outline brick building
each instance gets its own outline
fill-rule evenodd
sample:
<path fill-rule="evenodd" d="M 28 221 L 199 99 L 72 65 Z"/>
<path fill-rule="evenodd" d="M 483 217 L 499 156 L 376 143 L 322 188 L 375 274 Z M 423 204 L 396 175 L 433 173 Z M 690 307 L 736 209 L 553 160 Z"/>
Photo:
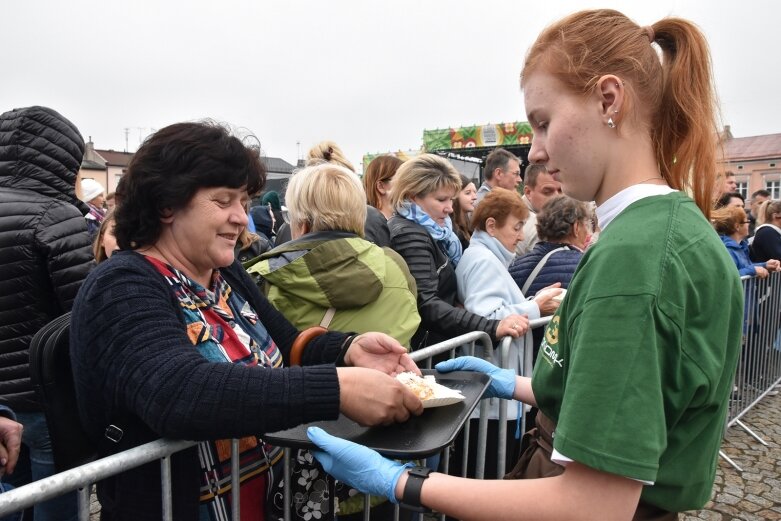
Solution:
<path fill-rule="evenodd" d="M 769 191 L 773 199 L 781 199 L 781 133 L 736 138 L 732 136 L 729 126 L 725 126 L 723 146 L 725 160 L 724 165 L 725 171 L 733 172 L 740 192 L 748 199 L 754 191 L 765 189 Z"/>

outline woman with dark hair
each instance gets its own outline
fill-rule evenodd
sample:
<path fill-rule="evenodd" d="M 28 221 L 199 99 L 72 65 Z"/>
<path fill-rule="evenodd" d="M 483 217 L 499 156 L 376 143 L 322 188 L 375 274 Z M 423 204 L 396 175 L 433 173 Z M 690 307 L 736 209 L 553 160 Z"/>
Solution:
<path fill-rule="evenodd" d="M 461 243 L 463 249 L 468 248 L 471 235 L 469 220 L 469 214 L 474 211 L 477 198 L 477 190 L 473 182 L 463 174 L 459 174 L 462 187 L 453 201 L 453 228 Z"/>
<path fill-rule="evenodd" d="M 380 457 L 376 452 L 310 428 L 310 438 L 324 450 L 316 454 L 329 472 L 365 491 L 384 494 L 414 506 L 424 505 L 459 519 L 488 520 L 518 518 L 542 520 L 675 520 L 678 512 L 702 507 L 710 499 L 742 335 L 743 301 L 740 280 L 731 261 L 709 224 L 716 165 L 715 99 L 707 40 L 692 22 L 669 17 L 643 28 L 617 11 L 604 9 L 576 12 L 545 29 L 529 50 L 521 75 L 525 110 L 534 135 L 529 153 L 529 162 L 543 164 L 568 196 L 583 201 L 595 201 L 602 231 L 598 242 L 585 253 L 564 300 L 549 324 L 531 380 L 478 359 L 465 357 L 438 364 L 438 370 L 473 369 L 492 375 L 488 395 L 539 406 L 540 414 L 529 448 L 511 474 L 516 480 L 479 481 L 409 469 Z"/>
<path fill-rule="evenodd" d="M 161 437 L 201 440 L 198 446 L 172 456 L 173 514 L 176 520 L 230 518 L 230 488 L 221 484 L 229 478 L 230 438 L 241 438 L 241 520 L 263 520 L 268 470 L 282 455 L 255 436 L 311 421 L 335 419 L 340 412 L 361 423 L 371 425 L 404 420 L 423 409 L 419 400 L 388 374 L 416 368 L 400 344 L 383 333 L 349 334 L 330 332 L 311 340 L 302 350 L 292 348 L 299 331 L 269 304 L 234 257 L 234 248 L 247 224 L 246 203 L 263 187 L 265 172 L 256 150 L 249 148 L 219 125 L 208 123 L 180 123 L 163 128 L 148 138 L 135 155 L 121 184 L 121 203 L 116 210 L 115 234 L 121 250 L 93 271 L 80 290 L 72 312 L 71 345 L 75 383 L 83 424 L 103 457 Z M 104 516 L 113 520 L 159 519 L 161 515 L 160 468 L 152 463 L 100 482 L 97 489 Z M 113 424 L 123 433 L 116 443 L 105 439 L 104 432 Z"/>

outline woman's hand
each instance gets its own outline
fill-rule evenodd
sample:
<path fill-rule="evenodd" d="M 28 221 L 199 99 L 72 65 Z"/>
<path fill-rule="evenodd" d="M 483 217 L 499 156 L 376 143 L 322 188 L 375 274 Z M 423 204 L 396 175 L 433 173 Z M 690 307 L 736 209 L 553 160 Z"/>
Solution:
<path fill-rule="evenodd" d="M 375 369 L 392 376 L 406 371 L 421 375 L 419 368 L 408 354 L 406 349 L 397 341 L 388 335 L 376 331 L 357 335 L 353 340 L 344 357 L 345 365 Z"/>
<path fill-rule="evenodd" d="M 560 305 L 560 301 L 553 298 L 562 292 L 561 288 L 561 283 L 557 282 L 538 291 L 534 298 L 535 303 L 539 306 L 541 316 L 548 316 L 553 314 L 557 310 Z"/>
<path fill-rule="evenodd" d="M 506 317 L 500 321 L 496 331 L 496 337 L 500 339 L 506 336 L 510 336 L 516 338 L 526 333 L 529 325 L 528 317 L 524 315 L 513 314 Z"/>
<path fill-rule="evenodd" d="M 765 267 L 769 272 L 771 271 L 775 272 L 776 271 L 781 271 L 781 263 L 779 260 L 775 259 L 770 259 L 765 263 Z"/>
<path fill-rule="evenodd" d="M 755 271 L 756 277 L 762 279 L 766 278 L 770 275 L 769 274 L 768 270 L 760 266 L 755 266 Z"/>
<path fill-rule="evenodd" d="M 419 398 L 409 389 L 394 378 L 375 370 L 358 367 L 339 367 L 337 371 L 340 389 L 340 411 L 346 416 L 364 426 L 384 425 L 403 422 L 409 418 L 410 414 L 419 415 L 423 412 L 423 405 Z"/>

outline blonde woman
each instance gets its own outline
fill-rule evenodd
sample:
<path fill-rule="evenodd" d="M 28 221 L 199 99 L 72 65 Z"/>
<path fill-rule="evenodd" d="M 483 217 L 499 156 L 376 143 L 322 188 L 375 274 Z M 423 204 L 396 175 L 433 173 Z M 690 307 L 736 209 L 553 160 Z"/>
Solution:
<path fill-rule="evenodd" d="M 341 166 L 354 173 L 355 169 L 352 164 L 345 156 L 341 149 L 333 141 L 323 141 L 312 147 L 307 154 L 306 165 L 311 166 L 323 163 L 329 163 Z M 385 216 L 377 209 L 372 206 L 367 205 L 364 227 L 364 237 L 369 241 L 381 247 L 391 246 Z M 275 244 L 280 245 L 291 239 L 290 227 L 286 222 L 279 230 Z"/>
<path fill-rule="evenodd" d="M 339 165 L 355 173 L 354 166 L 347 158 L 339 146 L 334 141 L 326 140 L 318 143 L 309 150 L 306 157 L 306 165 L 311 166 L 323 162 L 331 163 Z"/>
<path fill-rule="evenodd" d="M 392 249 L 379 247 L 363 238 L 366 209 L 364 193 L 358 176 L 345 168 L 328 162 L 302 169 L 292 176 L 287 189 L 286 198 L 293 240 L 262 255 L 247 271 L 262 276 L 268 298 L 296 327 L 304 328 L 322 323 L 329 309 L 334 308 L 328 320 L 328 328 L 341 331 L 380 331 L 388 334 L 407 347 L 420 321 L 416 306 L 415 283 L 403 259 Z"/>
<path fill-rule="evenodd" d="M 287 188 L 286 199 L 293 240 L 260 256 L 258 262 L 248 269 L 249 273 L 260 275 L 268 300 L 298 329 L 319 325 L 338 331 L 361 333 L 375 331 L 386 333 L 407 347 L 421 320 L 417 312 L 415 283 L 403 259 L 390 248 L 381 248 L 362 238 L 366 211 L 365 197 L 360 181 L 354 173 L 336 164 L 323 163 L 300 170 L 292 176 Z M 338 482 L 336 486 L 340 518 L 363 510 L 363 497 Z M 319 475 L 312 487 L 295 492 L 320 496 L 320 485 L 325 486 L 325 476 Z M 273 496 L 275 506 L 284 502 L 280 491 Z M 381 502 L 375 497 L 372 504 L 376 506 Z M 298 457 L 294 461 L 305 461 L 307 457 Z M 297 462 L 293 474 L 299 471 Z M 300 470 L 309 468 L 305 464 Z"/>
<path fill-rule="evenodd" d="M 751 259 L 757 262 L 763 262 L 772 259 L 781 259 L 781 200 L 767 200 L 760 205 L 757 222 L 761 223 L 756 229 L 750 248 Z"/>
<path fill-rule="evenodd" d="M 455 269 L 463 253 L 461 244 L 452 227 L 453 200 L 461 189 L 461 180 L 457 171 L 447 160 L 432 154 L 424 154 L 405 162 L 396 173 L 390 201 L 396 212 L 388 222 L 392 247 L 404 258 L 417 284 L 417 303 L 422 322 L 412 341 L 413 350 L 473 331 L 485 331 L 495 340 L 508 335 L 515 337 L 520 335 L 525 318 L 514 312 L 500 319 L 489 319 L 464 309 L 458 299 Z"/>

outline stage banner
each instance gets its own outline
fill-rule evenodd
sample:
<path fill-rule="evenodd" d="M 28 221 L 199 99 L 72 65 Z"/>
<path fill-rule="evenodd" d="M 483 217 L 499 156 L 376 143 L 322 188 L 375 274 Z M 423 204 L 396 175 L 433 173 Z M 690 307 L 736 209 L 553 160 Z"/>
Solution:
<path fill-rule="evenodd" d="M 428 152 L 478 147 L 491 147 L 530 144 L 532 137 L 531 126 L 526 122 L 510 122 L 512 123 L 490 124 L 479 126 L 468 126 L 457 128 L 446 129 L 424 130 L 423 137 L 423 149 Z"/>

